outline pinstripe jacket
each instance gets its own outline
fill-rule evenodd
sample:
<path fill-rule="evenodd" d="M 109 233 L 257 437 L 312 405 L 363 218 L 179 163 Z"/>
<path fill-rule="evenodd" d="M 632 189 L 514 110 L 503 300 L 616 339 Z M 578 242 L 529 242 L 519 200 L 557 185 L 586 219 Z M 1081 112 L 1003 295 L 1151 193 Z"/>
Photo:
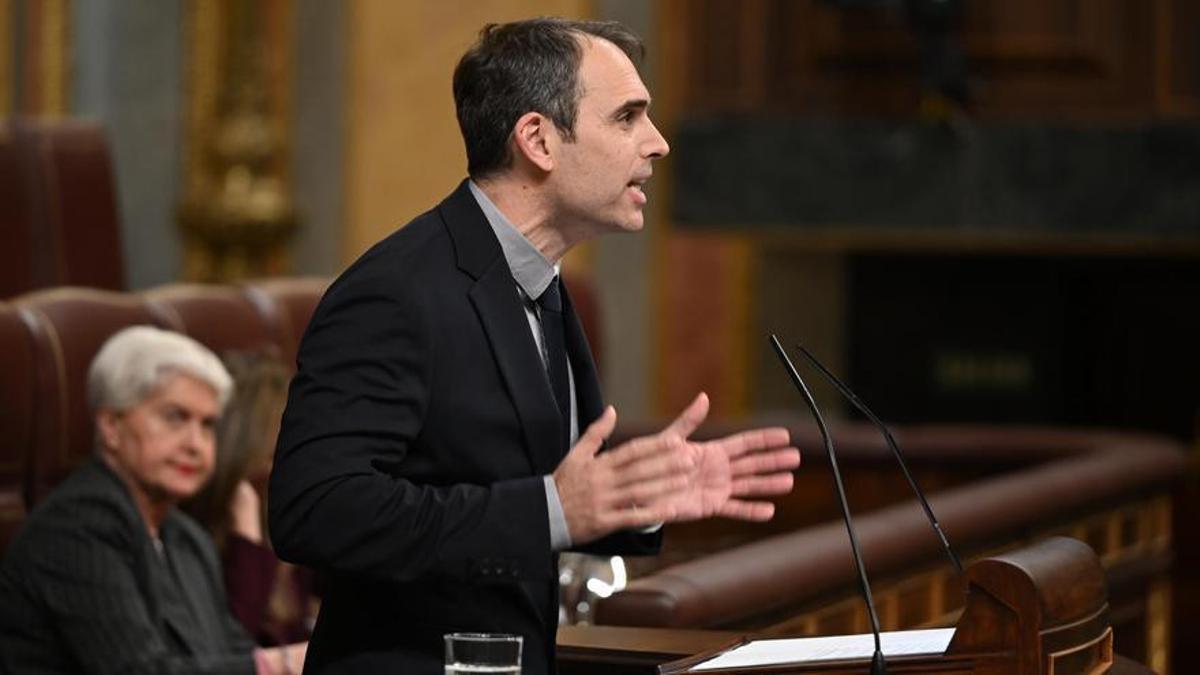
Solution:
<path fill-rule="evenodd" d="M 0 673 L 254 673 L 253 644 L 227 608 L 216 551 L 208 535 L 190 518 L 173 509 L 160 527 L 162 554 L 156 547 L 122 481 L 96 458 L 75 471 L 31 516 L 9 548 L 0 570 Z"/>

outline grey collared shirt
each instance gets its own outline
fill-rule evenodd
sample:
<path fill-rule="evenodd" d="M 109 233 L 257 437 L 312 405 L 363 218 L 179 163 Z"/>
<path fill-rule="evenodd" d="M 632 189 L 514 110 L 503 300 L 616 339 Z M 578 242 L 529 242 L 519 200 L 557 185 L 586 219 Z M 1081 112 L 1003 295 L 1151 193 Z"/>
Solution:
<path fill-rule="evenodd" d="M 531 332 L 540 353 L 545 354 L 539 317 L 536 303 L 526 301 L 538 298 L 560 271 L 560 267 L 549 263 L 533 244 L 528 241 L 473 181 L 468 181 L 469 187 L 497 238 L 516 284 L 515 290 L 521 297 Z M 545 475 L 544 481 L 549 519 L 550 542 L 553 550 L 560 551 L 569 548 L 572 544 L 560 498 L 552 475 Z M 570 445 L 574 445 L 578 437 L 578 415 L 573 372 L 568 362 L 568 377 L 570 397 Z"/>

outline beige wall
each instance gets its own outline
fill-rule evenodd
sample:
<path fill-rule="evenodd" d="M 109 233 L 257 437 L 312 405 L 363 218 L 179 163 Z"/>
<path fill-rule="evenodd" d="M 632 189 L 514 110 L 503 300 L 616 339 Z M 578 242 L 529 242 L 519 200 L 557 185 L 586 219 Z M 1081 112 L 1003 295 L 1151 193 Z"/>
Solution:
<path fill-rule="evenodd" d="M 350 262 L 374 242 L 439 201 L 465 176 L 466 160 L 456 122 L 451 91 L 451 76 L 458 59 L 484 24 L 540 15 L 583 17 L 591 10 L 587 0 L 445 0 L 441 2 L 397 2 L 393 0 L 358 0 L 350 5 L 347 137 L 345 176 L 346 224 L 342 250 L 343 262 Z"/>

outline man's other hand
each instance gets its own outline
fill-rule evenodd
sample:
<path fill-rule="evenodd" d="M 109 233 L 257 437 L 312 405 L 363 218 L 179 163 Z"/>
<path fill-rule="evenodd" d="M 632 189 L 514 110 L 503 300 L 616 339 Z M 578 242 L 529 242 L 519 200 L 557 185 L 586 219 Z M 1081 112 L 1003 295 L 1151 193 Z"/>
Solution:
<path fill-rule="evenodd" d="M 709 398 L 702 392 L 660 436 L 667 436 L 667 444 L 682 444 L 690 456 L 693 469 L 684 488 L 660 495 L 647 506 L 653 509 L 670 513 L 673 522 L 716 517 L 765 522 L 774 516 L 774 503 L 754 498 L 788 494 L 793 486 L 793 471 L 801 464 L 799 449 L 790 446 L 790 433 L 783 427 L 759 428 L 704 442 L 694 442 L 687 439 L 705 419 L 709 409 Z"/>

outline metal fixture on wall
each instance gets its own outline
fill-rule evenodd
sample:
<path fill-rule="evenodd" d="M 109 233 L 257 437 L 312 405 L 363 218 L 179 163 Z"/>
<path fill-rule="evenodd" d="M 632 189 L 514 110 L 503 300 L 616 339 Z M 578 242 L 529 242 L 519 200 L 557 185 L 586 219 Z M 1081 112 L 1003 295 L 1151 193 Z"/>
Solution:
<path fill-rule="evenodd" d="M 185 195 L 178 215 L 184 238 L 184 277 L 189 281 L 214 282 L 287 273 L 289 265 L 287 245 L 297 226 L 289 169 L 292 77 L 292 0 L 273 0 L 266 2 L 193 0 L 189 8 L 190 53 L 189 58 L 187 152 Z"/>

